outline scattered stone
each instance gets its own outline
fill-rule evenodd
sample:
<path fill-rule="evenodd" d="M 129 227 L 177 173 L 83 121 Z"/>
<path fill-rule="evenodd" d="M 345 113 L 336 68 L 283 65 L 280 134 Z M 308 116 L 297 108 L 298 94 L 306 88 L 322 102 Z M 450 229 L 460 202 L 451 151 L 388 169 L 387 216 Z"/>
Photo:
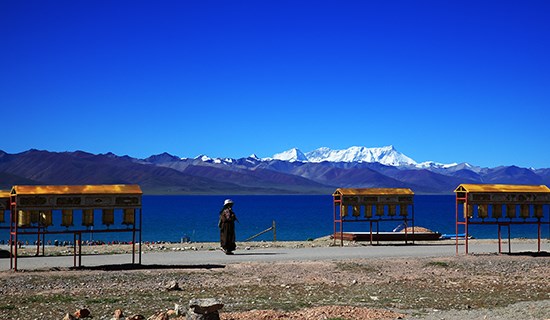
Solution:
<path fill-rule="evenodd" d="M 63 317 L 63 320 L 75 320 L 78 318 L 76 318 L 72 315 L 68 313 Z"/>
<path fill-rule="evenodd" d="M 223 304 L 218 299 L 212 298 L 208 298 L 204 299 L 194 299 L 190 300 L 189 307 L 187 314 L 187 320 L 219 320 L 219 310 L 223 308 Z"/>
<path fill-rule="evenodd" d="M 180 305 L 179 304 L 175 304 L 174 308 L 175 316 L 181 316 L 185 314 L 186 313 L 184 308 Z"/>
<path fill-rule="evenodd" d="M 165 312 L 160 312 L 148 318 L 147 320 L 169 320 L 169 315 Z"/>
<path fill-rule="evenodd" d="M 174 280 L 172 281 L 170 281 L 170 282 L 166 287 L 167 290 L 170 291 L 177 291 L 182 290 L 179 286 L 178 282 Z"/>
<path fill-rule="evenodd" d="M 77 319 L 81 319 L 90 317 L 91 314 L 89 310 L 84 308 L 85 309 L 80 309 L 75 311 L 74 316 Z"/>
<path fill-rule="evenodd" d="M 112 319 L 113 320 L 119 320 L 124 318 L 123 311 L 120 309 L 116 309 L 114 313 L 114 315 Z"/>

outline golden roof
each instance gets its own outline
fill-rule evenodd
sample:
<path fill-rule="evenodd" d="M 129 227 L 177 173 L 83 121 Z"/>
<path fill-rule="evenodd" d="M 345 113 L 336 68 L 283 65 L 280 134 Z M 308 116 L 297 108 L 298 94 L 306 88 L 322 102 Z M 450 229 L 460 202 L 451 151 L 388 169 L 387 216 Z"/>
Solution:
<path fill-rule="evenodd" d="M 17 185 L 12 187 L 11 193 L 19 195 L 68 194 L 137 194 L 141 195 L 143 193 L 138 185 L 38 185 L 34 186 L 24 185 Z"/>
<path fill-rule="evenodd" d="M 393 195 L 414 195 L 414 193 L 411 189 L 405 188 L 339 188 L 332 194 L 335 195 Z"/>
<path fill-rule="evenodd" d="M 484 193 L 550 193 L 550 189 L 545 185 L 518 185 L 496 184 L 461 184 L 456 188 L 454 192 L 461 192 Z"/>
<path fill-rule="evenodd" d="M 0 198 L 9 198 L 10 196 L 10 190 L 0 190 Z"/>

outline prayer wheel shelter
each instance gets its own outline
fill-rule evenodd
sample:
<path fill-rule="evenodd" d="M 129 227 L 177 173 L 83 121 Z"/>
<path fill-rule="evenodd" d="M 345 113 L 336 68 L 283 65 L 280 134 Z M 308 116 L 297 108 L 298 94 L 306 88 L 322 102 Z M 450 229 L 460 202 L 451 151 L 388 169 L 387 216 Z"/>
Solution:
<path fill-rule="evenodd" d="M 541 226 L 550 224 L 550 215 L 548 211 L 550 203 L 550 189 L 545 185 L 518 185 L 496 184 L 461 184 L 455 189 L 456 197 L 456 253 L 459 254 L 459 228 L 464 227 L 465 254 L 468 254 L 468 233 L 471 225 L 497 225 L 498 235 L 498 251 L 502 254 L 501 227 L 508 227 L 508 241 L 509 250 L 511 254 L 510 229 L 511 225 L 531 224 L 537 226 L 538 234 L 538 253 L 541 248 Z"/>
<path fill-rule="evenodd" d="M 5 224 L 8 219 L 6 219 L 6 212 L 11 209 L 10 208 L 10 190 L 0 190 L 0 228 L 10 228 Z"/>
<path fill-rule="evenodd" d="M 38 185 L 32 186 L 18 185 L 12 187 L 10 194 L 10 268 L 17 271 L 18 246 L 20 242 L 20 236 L 36 235 L 37 252 L 36 256 L 40 256 L 40 246 L 44 255 L 45 245 L 45 235 L 56 234 L 73 235 L 73 246 L 74 266 L 79 266 L 81 266 L 81 247 L 83 234 L 114 233 L 131 233 L 132 255 L 132 264 L 135 264 L 136 248 L 136 241 L 139 245 L 138 254 L 138 263 L 141 264 L 142 192 L 138 185 Z M 101 223 L 96 223 L 96 218 L 101 215 Z"/>
<path fill-rule="evenodd" d="M 338 188 L 333 194 L 334 220 L 334 239 L 340 239 L 343 246 L 343 240 L 368 241 L 372 242 L 375 241 L 403 241 L 414 240 L 414 194 L 411 189 L 403 188 Z M 404 226 L 404 232 L 379 232 L 379 222 L 393 222 L 393 228 L 396 224 Z M 344 225 L 351 223 L 359 223 L 361 222 L 368 224 L 369 228 L 367 232 L 344 232 Z M 412 227 L 412 234 L 408 234 L 408 227 L 410 223 Z M 373 233 L 373 224 L 376 225 L 376 231 Z"/>

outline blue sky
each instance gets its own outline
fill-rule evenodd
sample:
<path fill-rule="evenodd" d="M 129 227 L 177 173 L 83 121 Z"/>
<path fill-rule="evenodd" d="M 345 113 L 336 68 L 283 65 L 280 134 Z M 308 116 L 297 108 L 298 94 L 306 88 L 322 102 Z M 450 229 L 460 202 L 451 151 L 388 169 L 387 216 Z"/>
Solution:
<path fill-rule="evenodd" d="M 550 1 L 115 1 L 0 1 L 0 102 L 4 137 L 0 149 L 13 154 L 33 148 L 54 151 L 110 152 L 141 158 L 164 152 L 191 158 L 203 153 L 212 157 L 245 157 L 253 153 L 265 158 L 294 147 L 306 152 L 322 147 L 342 149 L 352 146 L 375 147 L 389 145 L 417 161 L 466 162 L 482 166 L 517 165 L 525 167 L 550 168 Z"/>

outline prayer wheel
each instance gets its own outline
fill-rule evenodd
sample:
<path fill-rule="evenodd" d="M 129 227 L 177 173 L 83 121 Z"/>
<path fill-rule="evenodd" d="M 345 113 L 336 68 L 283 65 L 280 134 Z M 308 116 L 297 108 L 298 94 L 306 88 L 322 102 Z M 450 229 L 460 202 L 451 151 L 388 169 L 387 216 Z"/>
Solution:
<path fill-rule="evenodd" d="M 359 205 L 355 205 L 353 206 L 353 210 L 352 214 L 354 217 L 358 217 L 360 216 L 361 206 Z"/>
<path fill-rule="evenodd" d="M 82 225 L 88 227 L 93 226 L 94 224 L 94 210 L 92 209 L 83 209 L 82 212 Z"/>
<path fill-rule="evenodd" d="M 497 219 L 502 218 L 503 212 L 503 208 L 502 204 L 492 204 L 492 218 Z"/>
<path fill-rule="evenodd" d="M 39 222 L 40 226 L 46 227 L 49 226 L 53 225 L 53 221 L 52 212 L 51 210 L 47 210 L 45 211 L 41 211 L 40 214 L 40 220 Z"/>
<path fill-rule="evenodd" d="M 543 205 L 535 205 L 534 208 L 534 217 L 538 218 L 539 219 L 543 218 Z"/>
<path fill-rule="evenodd" d="M 133 225 L 135 222 L 135 209 L 131 208 L 129 209 L 124 209 L 123 218 L 122 224 L 127 225 Z"/>
<path fill-rule="evenodd" d="M 478 217 L 482 219 L 484 219 L 488 217 L 488 205 L 486 204 L 482 204 L 477 206 L 478 212 Z"/>
<path fill-rule="evenodd" d="M 31 225 L 31 215 L 29 211 L 19 210 L 18 215 L 18 227 L 27 227 Z"/>
<path fill-rule="evenodd" d="M 523 204 L 521 205 L 520 206 L 520 214 L 521 218 L 525 219 L 529 218 L 530 213 L 530 209 L 528 204 Z"/>
<path fill-rule="evenodd" d="M 384 206 L 386 205 L 381 204 L 377 204 L 376 207 L 376 215 L 379 216 L 383 216 L 384 214 Z"/>
<path fill-rule="evenodd" d="M 389 205 L 389 208 L 388 215 L 393 217 L 394 216 L 396 215 L 396 205 Z"/>
<path fill-rule="evenodd" d="M 37 210 L 31 210 L 30 212 L 31 220 L 31 224 L 38 224 L 40 219 L 40 212 Z"/>
<path fill-rule="evenodd" d="M 1 209 L 0 210 L 0 223 L 4 223 L 5 221 L 5 210 Z"/>
<path fill-rule="evenodd" d="M 103 209 L 102 212 L 102 224 L 108 226 L 114 224 L 114 209 Z"/>
<path fill-rule="evenodd" d="M 516 205 L 514 204 L 507 204 L 506 207 L 506 217 L 509 218 L 515 218 L 516 216 Z"/>
<path fill-rule="evenodd" d="M 67 227 L 73 226 L 73 210 L 69 209 L 63 209 L 62 212 L 62 221 L 61 225 Z"/>
<path fill-rule="evenodd" d="M 474 210 L 474 206 L 472 205 L 466 205 L 466 203 L 464 203 L 464 218 L 472 218 L 473 216 Z"/>
<path fill-rule="evenodd" d="M 400 216 L 408 216 L 408 205 L 404 204 L 401 204 L 400 207 Z"/>
<path fill-rule="evenodd" d="M 341 212 L 340 210 L 341 217 L 344 217 L 348 215 L 348 207 L 345 205 L 341 205 Z M 125 211 L 124 215 L 126 215 L 126 210 L 128 209 L 125 209 Z"/>
<path fill-rule="evenodd" d="M 373 206 L 371 204 L 367 204 L 366 206 L 365 204 L 365 214 L 364 214 L 366 218 L 372 218 L 373 214 Z"/>

